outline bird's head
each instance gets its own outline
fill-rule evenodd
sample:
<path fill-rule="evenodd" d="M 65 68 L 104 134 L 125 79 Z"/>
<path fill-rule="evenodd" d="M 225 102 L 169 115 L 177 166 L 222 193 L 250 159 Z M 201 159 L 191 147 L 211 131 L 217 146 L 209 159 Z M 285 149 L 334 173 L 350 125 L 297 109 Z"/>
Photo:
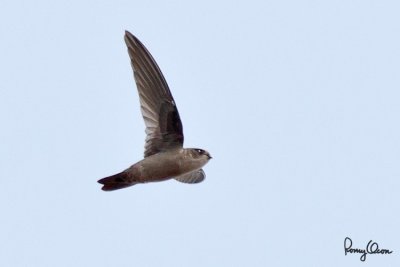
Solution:
<path fill-rule="evenodd" d="M 190 150 L 190 154 L 191 154 L 193 159 L 203 160 L 207 161 L 206 162 L 212 158 L 210 154 L 206 150 L 195 148 L 191 148 Z"/>

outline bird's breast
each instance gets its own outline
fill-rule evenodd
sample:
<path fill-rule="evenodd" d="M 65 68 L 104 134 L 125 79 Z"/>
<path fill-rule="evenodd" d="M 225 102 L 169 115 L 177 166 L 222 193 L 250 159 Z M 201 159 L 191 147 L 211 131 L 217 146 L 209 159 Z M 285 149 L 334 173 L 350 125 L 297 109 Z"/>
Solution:
<path fill-rule="evenodd" d="M 141 180 L 146 181 L 157 181 L 164 180 L 178 176 L 185 172 L 183 161 L 183 156 L 179 153 L 160 153 L 150 156 L 135 164 L 134 167 L 137 171 Z"/>

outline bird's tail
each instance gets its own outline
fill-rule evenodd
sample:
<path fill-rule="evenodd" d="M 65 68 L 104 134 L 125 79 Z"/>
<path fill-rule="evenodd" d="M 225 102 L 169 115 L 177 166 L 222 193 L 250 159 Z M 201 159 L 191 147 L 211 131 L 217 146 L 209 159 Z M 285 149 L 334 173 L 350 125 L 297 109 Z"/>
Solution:
<path fill-rule="evenodd" d="M 125 171 L 108 177 L 106 177 L 99 180 L 98 179 L 98 183 L 103 184 L 102 190 L 107 191 L 111 191 L 124 188 L 135 185 L 136 183 L 132 177 L 129 173 Z"/>

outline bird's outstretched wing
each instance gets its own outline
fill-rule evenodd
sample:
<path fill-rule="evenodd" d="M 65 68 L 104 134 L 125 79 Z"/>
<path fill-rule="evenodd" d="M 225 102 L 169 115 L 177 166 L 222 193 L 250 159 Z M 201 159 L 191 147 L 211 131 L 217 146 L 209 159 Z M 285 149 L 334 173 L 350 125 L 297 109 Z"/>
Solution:
<path fill-rule="evenodd" d="M 176 105 L 167 83 L 158 65 L 144 45 L 133 35 L 127 31 L 125 33 L 125 40 L 130 58 L 139 95 L 141 107 L 141 111 L 146 125 L 146 139 L 144 156 L 147 157 L 156 153 L 183 146 L 184 139 L 182 125 Z"/>

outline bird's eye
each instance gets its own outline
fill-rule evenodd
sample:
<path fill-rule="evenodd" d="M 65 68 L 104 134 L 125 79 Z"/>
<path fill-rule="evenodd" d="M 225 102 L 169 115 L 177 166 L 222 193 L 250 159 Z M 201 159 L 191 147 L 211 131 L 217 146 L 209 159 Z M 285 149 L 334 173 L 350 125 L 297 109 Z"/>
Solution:
<path fill-rule="evenodd" d="M 196 151 L 200 154 L 203 154 L 203 150 L 199 149 Z"/>

